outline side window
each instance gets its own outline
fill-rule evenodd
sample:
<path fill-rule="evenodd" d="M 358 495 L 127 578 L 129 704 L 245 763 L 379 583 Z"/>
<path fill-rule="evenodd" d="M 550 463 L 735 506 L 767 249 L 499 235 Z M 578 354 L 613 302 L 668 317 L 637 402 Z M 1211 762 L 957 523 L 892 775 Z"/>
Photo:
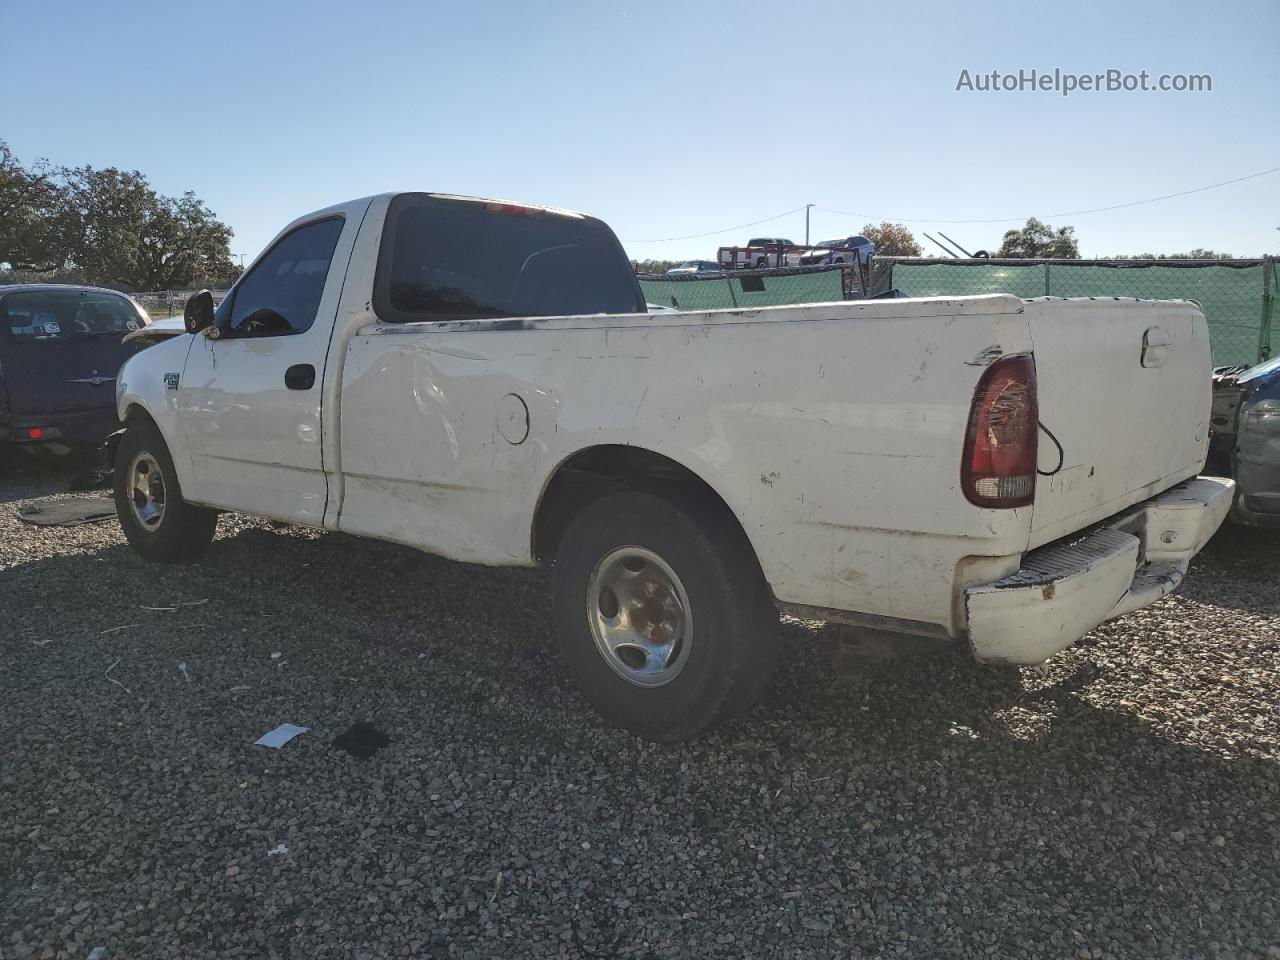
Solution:
<path fill-rule="evenodd" d="M 301 226 L 282 238 L 237 285 L 232 296 L 218 309 L 230 311 L 229 326 L 239 336 L 265 336 L 301 333 L 310 328 L 315 321 L 333 254 L 344 223 L 343 218 L 331 218 Z"/>

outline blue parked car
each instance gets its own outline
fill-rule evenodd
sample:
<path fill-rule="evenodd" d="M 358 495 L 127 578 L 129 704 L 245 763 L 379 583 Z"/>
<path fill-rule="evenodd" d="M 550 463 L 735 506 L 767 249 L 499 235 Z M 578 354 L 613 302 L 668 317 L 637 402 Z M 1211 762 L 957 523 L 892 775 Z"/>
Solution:
<path fill-rule="evenodd" d="M 1239 366 L 1223 367 L 1214 370 L 1210 445 L 1207 469 L 1237 480 L 1236 500 L 1230 518 L 1243 525 L 1280 529 L 1280 356 L 1252 367 Z"/>
<path fill-rule="evenodd" d="M 45 284 L 0 286 L 0 443 L 47 447 L 56 453 L 94 451 L 117 426 L 114 387 L 117 373 L 126 358 L 141 349 L 141 344 L 123 344 L 121 338 L 150 324 L 146 311 L 129 297 L 114 291 L 91 287 Z"/>

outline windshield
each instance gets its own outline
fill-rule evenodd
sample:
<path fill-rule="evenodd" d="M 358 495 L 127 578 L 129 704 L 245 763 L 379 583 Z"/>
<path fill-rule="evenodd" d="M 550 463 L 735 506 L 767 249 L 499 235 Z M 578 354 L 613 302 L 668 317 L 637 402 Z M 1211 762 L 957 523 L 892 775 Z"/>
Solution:
<path fill-rule="evenodd" d="M 132 302 L 121 296 L 95 291 L 59 290 L 13 292 L 0 300 L 4 328 L 11 340 L 61 342 L 88 337 L 118 337 L 141 328 L 147 322 Z"/>
<path fill-rule="evenodd" d="M 1246 371 L 1238 376 L 1237 382 L 1243 383 L 1267 375 L 1280 369 L 1280 356 L 1269 361 L 1265 362 Z"/>
<path fill-rule="evenodd" d="M 817 247 L 830 249 L 831 248 L 840 248 L 845 246 L 845 242 L 842 238 L 841 239 L 833 240 L 821 242 Z"/>

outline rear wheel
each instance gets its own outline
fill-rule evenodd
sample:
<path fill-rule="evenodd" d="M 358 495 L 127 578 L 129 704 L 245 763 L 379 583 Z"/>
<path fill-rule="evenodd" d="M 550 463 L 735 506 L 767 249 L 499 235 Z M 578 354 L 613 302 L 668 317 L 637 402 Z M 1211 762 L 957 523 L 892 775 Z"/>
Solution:
<path fill-rule="evenodd" d="M 143 422 L 130 425 L 117 447 L 114 476 L 114 497 L 118 517 L 125 535 L 136 551 L 149 560 L 164 562 L 178 562 L 196 557 L 206 549 L 213 539 L 217 520 L 217 511 L 185 503 L 171 457 L 161 434 L 154 424 Z"/>
<path fill-rule="evenodd" d="M 776 666 L 778 622 L 766 584 L 744 535 L 719 504 L 695 495 L 625 491 L 603 495 L 588 505 L 571 521 L 560 542 L 555 569 L 555 619 L 563 661 L 585 695 L 607 720 L 649 740 L 672 742 L 695 735 L 748 709 L 763 694 Z"/>

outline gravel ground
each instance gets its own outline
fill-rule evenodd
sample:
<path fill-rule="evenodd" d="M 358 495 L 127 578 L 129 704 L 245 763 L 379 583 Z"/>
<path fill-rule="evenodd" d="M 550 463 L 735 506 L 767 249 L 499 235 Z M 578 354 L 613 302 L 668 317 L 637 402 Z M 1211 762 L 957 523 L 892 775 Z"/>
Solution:
<path fill-rule="evenodd" d="M 984 670 L 950 655 L 833 669 L 830 643 L 814 624 L 786 621 L 784 666 L 765 703 L 745 720 L 697 743 L 659 749 L 602 726 L 561 674 L 553 652 L 544 573 L 470 568 L 387 546 L 226 516 L 207 559 L 182 569 L 147 565 L 131 553 L 114 523 L 45 530 L 16 521 L 12 510 L 36 491 L 29 477 L 4 478 L 0 493 L 0 957 L 129 957 L 631 957 L 653 960 L 681 957 L 1280 957 L 1280 537 L 1226 531 L 1208 548 L 1179 595 L 1097 631 L 1040 673 Z M 358 720 L 375 724 L 392 742 L 367 761 L 334 749 L 332 739 Z M 256 737 L 285 721 L 311 728 L 278 752 L 252 745 Z"/>

